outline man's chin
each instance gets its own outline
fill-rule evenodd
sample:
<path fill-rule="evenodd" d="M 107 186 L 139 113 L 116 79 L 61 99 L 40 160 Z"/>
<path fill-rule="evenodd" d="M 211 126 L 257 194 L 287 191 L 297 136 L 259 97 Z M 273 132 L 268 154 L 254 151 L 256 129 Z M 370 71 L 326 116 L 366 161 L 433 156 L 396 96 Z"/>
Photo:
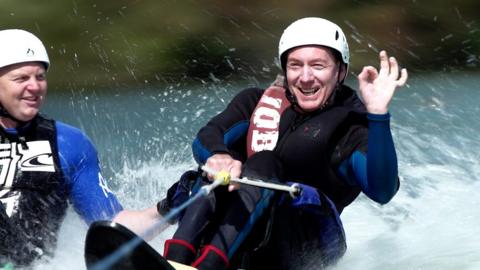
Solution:
<path fill-rule="evenodd" d="M 320 108 L 320 104 L 317 102 L 299 102 L 298 104 L 303 111 L 310 112 L 314 111 Z"/>
<path fill-rule="evenodd" d="M 30 121 L 37 115 L 39 111 L 37 110 L 35 111 L 34 111 L 19 115 L 15 117 L 17 119 L 21 121 L 26 122 Z"/>

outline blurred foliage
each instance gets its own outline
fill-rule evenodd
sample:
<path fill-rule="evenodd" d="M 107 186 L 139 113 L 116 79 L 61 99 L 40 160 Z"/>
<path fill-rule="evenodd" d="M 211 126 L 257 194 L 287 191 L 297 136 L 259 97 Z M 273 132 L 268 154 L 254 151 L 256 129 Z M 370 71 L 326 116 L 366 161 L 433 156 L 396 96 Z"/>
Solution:
<path fill-rule="evenodd" d="M 0 7 L 0 28 L 23 28 L 31 31 L 41 38 L 49 50 L 52 66 L 49 76 L 50 87 L 60 89 L 119 88 L 146 87 L 167 83 L 217 81 L 221 79 L 242 80 L 267 80 L 278 72 L 276 57 L 278 40 L 284 28 L 293 21 L 301 17 L 314 16 L 324 17 L 338 23 L 344 30 L 349 40 L 352 60 L 350 71 L 357 74 L 364 65 L 378 65 L 377 52 L 383 48 L 397 57 L 403 66 L 407 67 L 411 73 L 435 71 L 450 72 L 478 70 L 480 62 L 480 33 L 477 13 L 480 7 L 478 0 L 447 1 L 437 0 L 404 0 L 386 1 L 374 0 L 314 1 L 308 0 L 286 1 L 273 0 L 253 1 L 227 0 L 118 0 L 114 1 L 72 0 L 33 1 L 29 0 L 2 0 Z"/>

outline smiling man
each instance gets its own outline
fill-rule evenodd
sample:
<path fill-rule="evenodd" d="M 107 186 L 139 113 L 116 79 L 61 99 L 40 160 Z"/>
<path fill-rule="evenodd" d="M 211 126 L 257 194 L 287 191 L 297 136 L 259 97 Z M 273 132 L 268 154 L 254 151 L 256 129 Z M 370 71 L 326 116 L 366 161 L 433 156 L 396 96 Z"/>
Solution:
<path fill-rule="evenodd" d="M 137 233 L 141 233 L 157 221 L 160 217 L 155 206 L 141 211 L 132 211 L 124 210 L 114 195 L 108 188 L 102 176 L 95 148 L 89 139 L 78 129 L 61 122 L 46 118 L 39 113 L 47 93 L 47 71 L 50 67 L 50 61 L 43 43 L 34 35 L 24 30 L 11 29 L 0 31 L 0 267 L 8 262 L 18 266 L 26 266 L 41 255 L 51 255 L 54 249 L 58 230 L 70 201 L 76 211 L 88 224 L 97 220 L 112 220 L 122 223 Z"/>
<path fill-rule="evenodd" d="M 341 257 L 346 249 L 346 242 L 339 214 L 362 192 L 376 202 L 383 204 L 391 200 L 398 190 L 397 160 L 389 123 L 388 105 L 396 89 L 406 83 L 407 73 L 405 69 L 400 70 L 396 58 L 388 57 L 385 51 L 379 52 L 380 70 L 370 66 L 364 67 L 358 78 L 361 101 L 354 90 L 343 84 L 348 73 L 349 53 L 347 41 L 342 29 L 330 21 L 320 18 L 304 18 L 294 22 L 284 30 L 279 43 L 279 56 L 283 78 L 267 89 L 251 88 L 241 91 L 222 112 L 210 120 L 199 132 L 193 144 L 194 156 L 199 164 L 204 164 L 216 171 L 227 171 L 234 177 L 244 176 L 286 183 L 296 182 L 303 190 L 300 196 L 294 199 L 260 188 L 248 186 L 220 188 L 188 207 L 181 220 L 174 237 L 166 242 L 164 255 L 167 259 L 195 266 L 199 269 L 226 269 L 231 265 L 246 269 L 320 269 Z M 197 183 L 207 185 L 211 179 L 199 176 Z M 162 205 L 172 204 L 167 199 Z M 268 233 L 264 234 L 266 223 Z"/>

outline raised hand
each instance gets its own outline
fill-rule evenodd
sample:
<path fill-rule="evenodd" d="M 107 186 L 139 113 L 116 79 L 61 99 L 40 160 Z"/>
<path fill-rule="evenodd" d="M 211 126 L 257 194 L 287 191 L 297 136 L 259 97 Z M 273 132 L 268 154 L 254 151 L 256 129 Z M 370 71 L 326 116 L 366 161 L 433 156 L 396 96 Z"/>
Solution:
<path fill-rule="evenodd" d="M 408 76 L 407 71 L 404 67 L 399 73 L 399 65 L 394 57 L 388 57 L 387 53 L 382 50 L 379 55 L 380 61 L 380 71 L 378 72 L 376 68 L 371 66 L 365 66 L 362 71 L 358 76 L 360 94 L 364 102 L 368 112 L 374 114 L 384 114 L 388 112 L 388 105 L 392 98 L 397 87 L 405 86 Z"/>

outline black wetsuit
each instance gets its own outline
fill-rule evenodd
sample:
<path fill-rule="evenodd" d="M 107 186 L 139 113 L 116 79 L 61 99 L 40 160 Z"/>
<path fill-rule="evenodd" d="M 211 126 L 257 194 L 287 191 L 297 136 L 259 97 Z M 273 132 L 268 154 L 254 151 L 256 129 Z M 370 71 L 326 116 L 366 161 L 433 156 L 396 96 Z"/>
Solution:
<path fill-rule="evenodd" d="M 248 269 L 260 269 L 267 266 L 272 269 L 289 269 L 299 264 L 290 258 L 299 255 L 306 256 L 309 250 L 311 255 L 319 257 L 319 263 L 328 263 L 333 261 L 344 253 L 346 247 L 342 227 L 337 215 L 356 198 L 362 189 L 368 194 L 376 195 L 385 191 L 365 189 L 366 175 L 358 177 L 359 165 L 351 164 L 359 160 L 365 161 L 368 147 L 373 139 L 369 137 L 368 126 L 374 122 L 385 122 L 379 124 L 382 131 L 377 137 L 384 137 L 380 147 L 387 145 L 386 150 L 389 184 L 384 197 L 392 196 L 398 188 L 396 158 L 388 123 L 389 116 L 379 119 L 367 114 L 364 107 L 353 90 L 345 86 L 341 90 L 337 90 L 333 100 L 324 108 L 312 113 L 300 113 L 292 105 L 283 112 L 280 119 L 278 142 L 273 150 L 260 152 L 248 158 L 246 150 L 247 134 L 251 116 L 265 90 L 256 88 L 247 89 L 238 94 L 223 112 L 216 116 L 204 127 L 200 130 L 193 144 L 194 155 L 198 163 L 203 165 L 211 155 L 218 153 L 227 153 L 244 163 L 243 176 L 271 179 L 281 182 L 291 181 L 305 184 L 317 194 L 318 202 L 311 204 L 308 199 L 304 200 L 301 207 L 283 207 L 290 204 L 277 204 L 275 214 L 265 215 L 266 209 L 270 209 L 274 191 L 253 187 L 243 187 L 234 193 L 228 193 L 225 189 L 219 188 L 212 194 L 189 207 L 183 217 L 174 238 L 190 243 L 196 249 L 203 243 L 214 246 L 224 253 L 229 260 L 238 260 L 235 256 L 238 250 L 248 249 L 249 236 L 255 235 L 255 227 L 261 227 L 257 223 L 262 217 L 268 221 L 272 216 L 274 220 L 270 244 L 264 244 L 264 250 L 257 250 L 258 255 Z M 330 247 L 337 250 L 331 253 L 323 252 L 319 255 L 318 250 Z M 310 226 L 305 230 L 290 226 Z M 376 155 L 372 160 L 385 159 Z M 372 173 L 368 171 L 369 178 L 373 178 Z M 290 201 L 284 198 L 280 201 Z"/>

